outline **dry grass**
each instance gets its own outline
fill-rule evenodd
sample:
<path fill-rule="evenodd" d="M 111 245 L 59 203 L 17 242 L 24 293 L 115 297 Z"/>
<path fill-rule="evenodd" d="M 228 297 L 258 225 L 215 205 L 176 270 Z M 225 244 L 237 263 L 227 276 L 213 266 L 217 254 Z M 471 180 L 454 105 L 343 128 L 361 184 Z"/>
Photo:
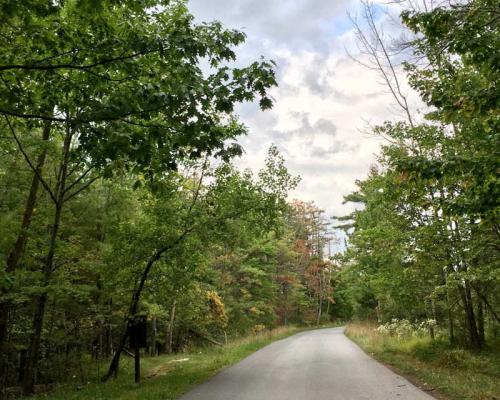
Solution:
<path fill-rule="evenodd" d="M 366 351 L 379 360 L 397 369 L 403 373 L 415 377 L 430 389 L 456 400 L 500 400 L 500 350 L 497 345 L 478 353 L 472 352 L 465 349 L 453 348 L 444 340 L 418 337 L 404 338 L 399 338 L 381 334 L 375 330 L 376 325 L 358 322 L 349 324 L 345 333 Z"/>
<path fill-rule="evenodd" d="M 269 330 L 264 330 L 254 334 L 234 339 L 229 341 L 229 343 L 224 347 L 228 348 L 235 347 L 248 344 L 257 341 L 266 340 L 270 340 L 281 337 L 288 334 L 298 332 L 300 329 L 296 327 L 288 327 L 282 326 Z"/>

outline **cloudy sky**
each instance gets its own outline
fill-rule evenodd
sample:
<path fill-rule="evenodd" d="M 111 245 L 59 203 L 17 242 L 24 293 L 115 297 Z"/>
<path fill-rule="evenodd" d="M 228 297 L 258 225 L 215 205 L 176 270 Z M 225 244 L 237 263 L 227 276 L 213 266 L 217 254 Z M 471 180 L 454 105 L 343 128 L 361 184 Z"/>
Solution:
<path fill-rule="evenodd" d="M 355 54 L 354 32 L 347 14 L 359 14 L 359 0 L 189 0 L 189 8 L 199 22 L 218 20 L 228 27 L 244 30 L 248 37 L 246 43 L 238 49 L 237 54 L 242 63 L 254 61 L 262 55 L 277 61 L 278 87 L 271 92 L 276 101 L 272 111 L 261 112 L 255 104 L 239 106 L 238 113 L 250 130 L 249 135 L 240 141 L 246 153 L 238 163 L 243 167 L 249 167 L 255 170 L 262 166 L 268 147 L 274 142 L 285 157 L 290 171 L 301 176 L 302 180 L 293 197 L 308 201 L 313 201 L 331 215 L 343 215 L 351 210 L 350 206 L 341 204 L 343 197 L 355 188 L 355 179 L 364 179 L 381 142 L 367 133 L 367 127 L 394 117 L 393 99 L 389 96 L 376 73 L 359 65 L 347 55 L 346 49 Z"/>

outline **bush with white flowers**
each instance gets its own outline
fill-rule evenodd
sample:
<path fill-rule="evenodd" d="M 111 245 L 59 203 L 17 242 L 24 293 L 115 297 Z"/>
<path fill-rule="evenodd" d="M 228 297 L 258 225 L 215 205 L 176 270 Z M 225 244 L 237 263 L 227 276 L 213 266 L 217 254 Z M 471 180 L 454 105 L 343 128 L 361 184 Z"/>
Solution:
<path fill-rule="evenodd" d="M 413 323 L 406 319 L 399 319 L 395 318 L 391 320 L 391 321 L 381 325 L 376 328 L 376 331 L 384 335 L 395 336 L 401 339 L 403 338 L 407 338 L 412 336 L 419 337 L 427 335 L 431 329 L 435 329 L 437 326 L 436 320 L 432 319 L 427 319 L 423 321 Z"/>

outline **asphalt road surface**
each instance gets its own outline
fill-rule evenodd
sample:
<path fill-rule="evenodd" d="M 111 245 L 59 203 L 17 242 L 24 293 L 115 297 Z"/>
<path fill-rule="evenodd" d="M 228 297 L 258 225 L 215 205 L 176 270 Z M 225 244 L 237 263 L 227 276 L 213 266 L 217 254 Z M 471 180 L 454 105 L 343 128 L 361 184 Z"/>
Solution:
<path fill-rule="evenodd" d="M 389 400 L 393 399 L 404 400 L 428 400 L 435 399 L 367 355 L 343 334 L 343 328 L 329 328 L 303 332 L 271 344 L 253 354 L 237 364 L 222 371 L 205 383 L 196 387 L 180 399 L 182 400 Z"/>

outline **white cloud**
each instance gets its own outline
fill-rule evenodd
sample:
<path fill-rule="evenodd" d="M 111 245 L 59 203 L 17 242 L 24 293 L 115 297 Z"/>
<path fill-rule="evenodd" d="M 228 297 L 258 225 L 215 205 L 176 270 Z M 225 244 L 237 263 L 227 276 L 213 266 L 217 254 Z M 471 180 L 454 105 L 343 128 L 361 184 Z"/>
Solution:
<path fill-rule="evenodd" d="M 380 140 L 363 133 L 368 123 L 375 124 L 394 117 L 393 99 L 384 89 L 376 72 L 366 69 L 348 57 L 344 48 L 354 49 L 354 37 L 346 16 L 347 9 L 355 9 L 359 6 L 354 0 L 328 1 L 295 0 L 291 1 L 219 0 L 214 1 L 190 0 L 190 9 L 199 20 L 220 20 L 227 26 L 233 28 L 245 28 L 249 41 L 237 52 L 242 60 L 254 60 L 262 54 L 277 61 L 279 86 L 271 92 L 276 100 L 273 110 L 261 112 L 255 104 L 247 104 L 237 108 L 241 118 L 250 129 L 249 135 L 240 140 L 246 152 L 238 164 L 256 170 L 262 166 L 268 146 L 274 142 L 284 154 L 291 172 L 301 175 L 302 181 L 293 196 L 308 201 L 314 201 L 330 215 L 341 215 L 352 210 L 351 206 L 342 205 L 343 196 L 355 189 L 355 179 L 364 179 L 380 145 Z"/>

